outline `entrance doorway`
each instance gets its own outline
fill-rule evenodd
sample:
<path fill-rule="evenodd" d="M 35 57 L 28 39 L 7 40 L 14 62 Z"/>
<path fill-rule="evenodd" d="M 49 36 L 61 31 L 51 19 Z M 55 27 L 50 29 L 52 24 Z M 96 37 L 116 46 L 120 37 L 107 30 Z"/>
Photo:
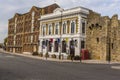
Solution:
<path fill-rule="evenodd" d="M 66 41 L 63 40 L 62 43 L 62 52 L 65 53 L 66 53 Z"/>
<path fill-rule="evenodd" d="M 74 57 L 75 55 L 75 44 L 74 46 L 75 41 L 73 40 L 71 40 L 70 43 L 70 53 L 71 57 Z"/>

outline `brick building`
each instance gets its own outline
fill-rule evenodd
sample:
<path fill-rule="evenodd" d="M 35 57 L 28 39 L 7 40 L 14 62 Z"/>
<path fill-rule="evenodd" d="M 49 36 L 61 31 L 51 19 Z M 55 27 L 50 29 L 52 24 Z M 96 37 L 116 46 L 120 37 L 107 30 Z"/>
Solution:
<path fill-rule="evenodd" d="M 39 29 L 40 23 L 39 25 L 38 17 L 39 19 L 41 15 L 52 13 L 54 9 L 58 8 L 59 6 L 57 4 L 53 4 L 42 8 L 40 8 L 33 6 L 29 11 L 29 12 L 22 14 L 16 13 L 13 18 L 9 19 L 8 26 L 8 38 L 7 51 L 19 53 L 24 52 L 31 52 L 39 50 L 38 49 L 38 45 L 39 41 L 38 39 L 39 33 Z"/>

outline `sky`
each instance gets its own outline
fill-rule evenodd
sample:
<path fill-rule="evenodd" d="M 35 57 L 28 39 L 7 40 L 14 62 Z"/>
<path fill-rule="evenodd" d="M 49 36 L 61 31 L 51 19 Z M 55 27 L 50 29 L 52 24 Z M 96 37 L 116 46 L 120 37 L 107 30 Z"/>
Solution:
<path fill-rule="evenodd" d="M 61 7 L 65 9 L 68 9 L 74 7 L 81 6 L 92 10 L 99 13 L 103 16 L 110 16 L 110 17 L 115 14 L 118 14 L 120 19 L 120 0 L 0 0 L 0 11 L 1 9 L 0 14 L 0 39 L 1 37 L 0 42 L 1 44 L 4 40 L 4 38 L 6 38 L 8 34 L 8 19 L 12 18 L 13 17 L 15 13 L 24 13 L 28 12 L 31 8 L 32 6 L 43 7 L 44 7 L 51 4 L 56 3 Z"/>

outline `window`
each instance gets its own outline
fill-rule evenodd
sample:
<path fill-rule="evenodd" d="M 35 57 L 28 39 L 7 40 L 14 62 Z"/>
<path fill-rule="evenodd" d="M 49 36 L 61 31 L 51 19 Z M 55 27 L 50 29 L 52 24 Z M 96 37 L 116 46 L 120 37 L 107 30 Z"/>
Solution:
<path fill-rule="evenodd" d="M 52 25 L 49 25 L 49 35 L 53 34 L 52 33 Z"/>
<path fill-rule="evenodd" d="M 112 49 L 114 49 L 114 44 L 112 42 Z"/>
<path fill-rule="evenodd" d="M 85 22 L 82 22 L 82 34 L 85 34 Z"/>
<path fill-rule="evenodd" d="M 43 36 L 44 36 L 46 31 L 46 27 L 44 25 L 43 27 Z"/>
<path fill-rule="evenodd" d="M 81 49 L 84 49 L 85 47 L 85 41 L 81 41 Z"/>
<path fill-rule="evenodd" d="M 99 42 L 99 38 L 97 36 L 96 40 L 98 44 Z"/>
<path fill-rule="evenodd" d="M 55 34 L 58 34 L 59 30 L 59 24 L 56 24 L 55 29 Z"/>
<path fill-rule="evenodd" d="M 74 33 L 75 31 L 75 22 L 72 22 L 71 25 L 71 33 Z"/>
<path fill-rule="evenodd" d="M 66 23 L 64 21 L 63 26 L 63 34 L 67 33 L 66 32 Z"/>
<path fill-rule="evenodd" d="M 45 49 L 45 43 L 47 42 L 43 41 L 42 42 L 42 48 Z"/>

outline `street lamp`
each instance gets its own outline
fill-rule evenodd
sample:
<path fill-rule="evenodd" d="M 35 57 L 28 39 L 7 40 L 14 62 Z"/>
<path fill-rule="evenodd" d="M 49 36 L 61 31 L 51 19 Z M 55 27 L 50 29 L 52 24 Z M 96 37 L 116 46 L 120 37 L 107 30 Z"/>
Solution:
<path fill-rule="evenodd" d="M 62 45 L 62 32 L 61 34 L 62 30 L 62 10 L 60 11 L 61 13 L 61 25 L 60 30 L 61 28 L 60 33 L 60 44 L 59 42 L 60 47 L 59 58 L 60 59 L 61 59 L 61 55 Z"/>

